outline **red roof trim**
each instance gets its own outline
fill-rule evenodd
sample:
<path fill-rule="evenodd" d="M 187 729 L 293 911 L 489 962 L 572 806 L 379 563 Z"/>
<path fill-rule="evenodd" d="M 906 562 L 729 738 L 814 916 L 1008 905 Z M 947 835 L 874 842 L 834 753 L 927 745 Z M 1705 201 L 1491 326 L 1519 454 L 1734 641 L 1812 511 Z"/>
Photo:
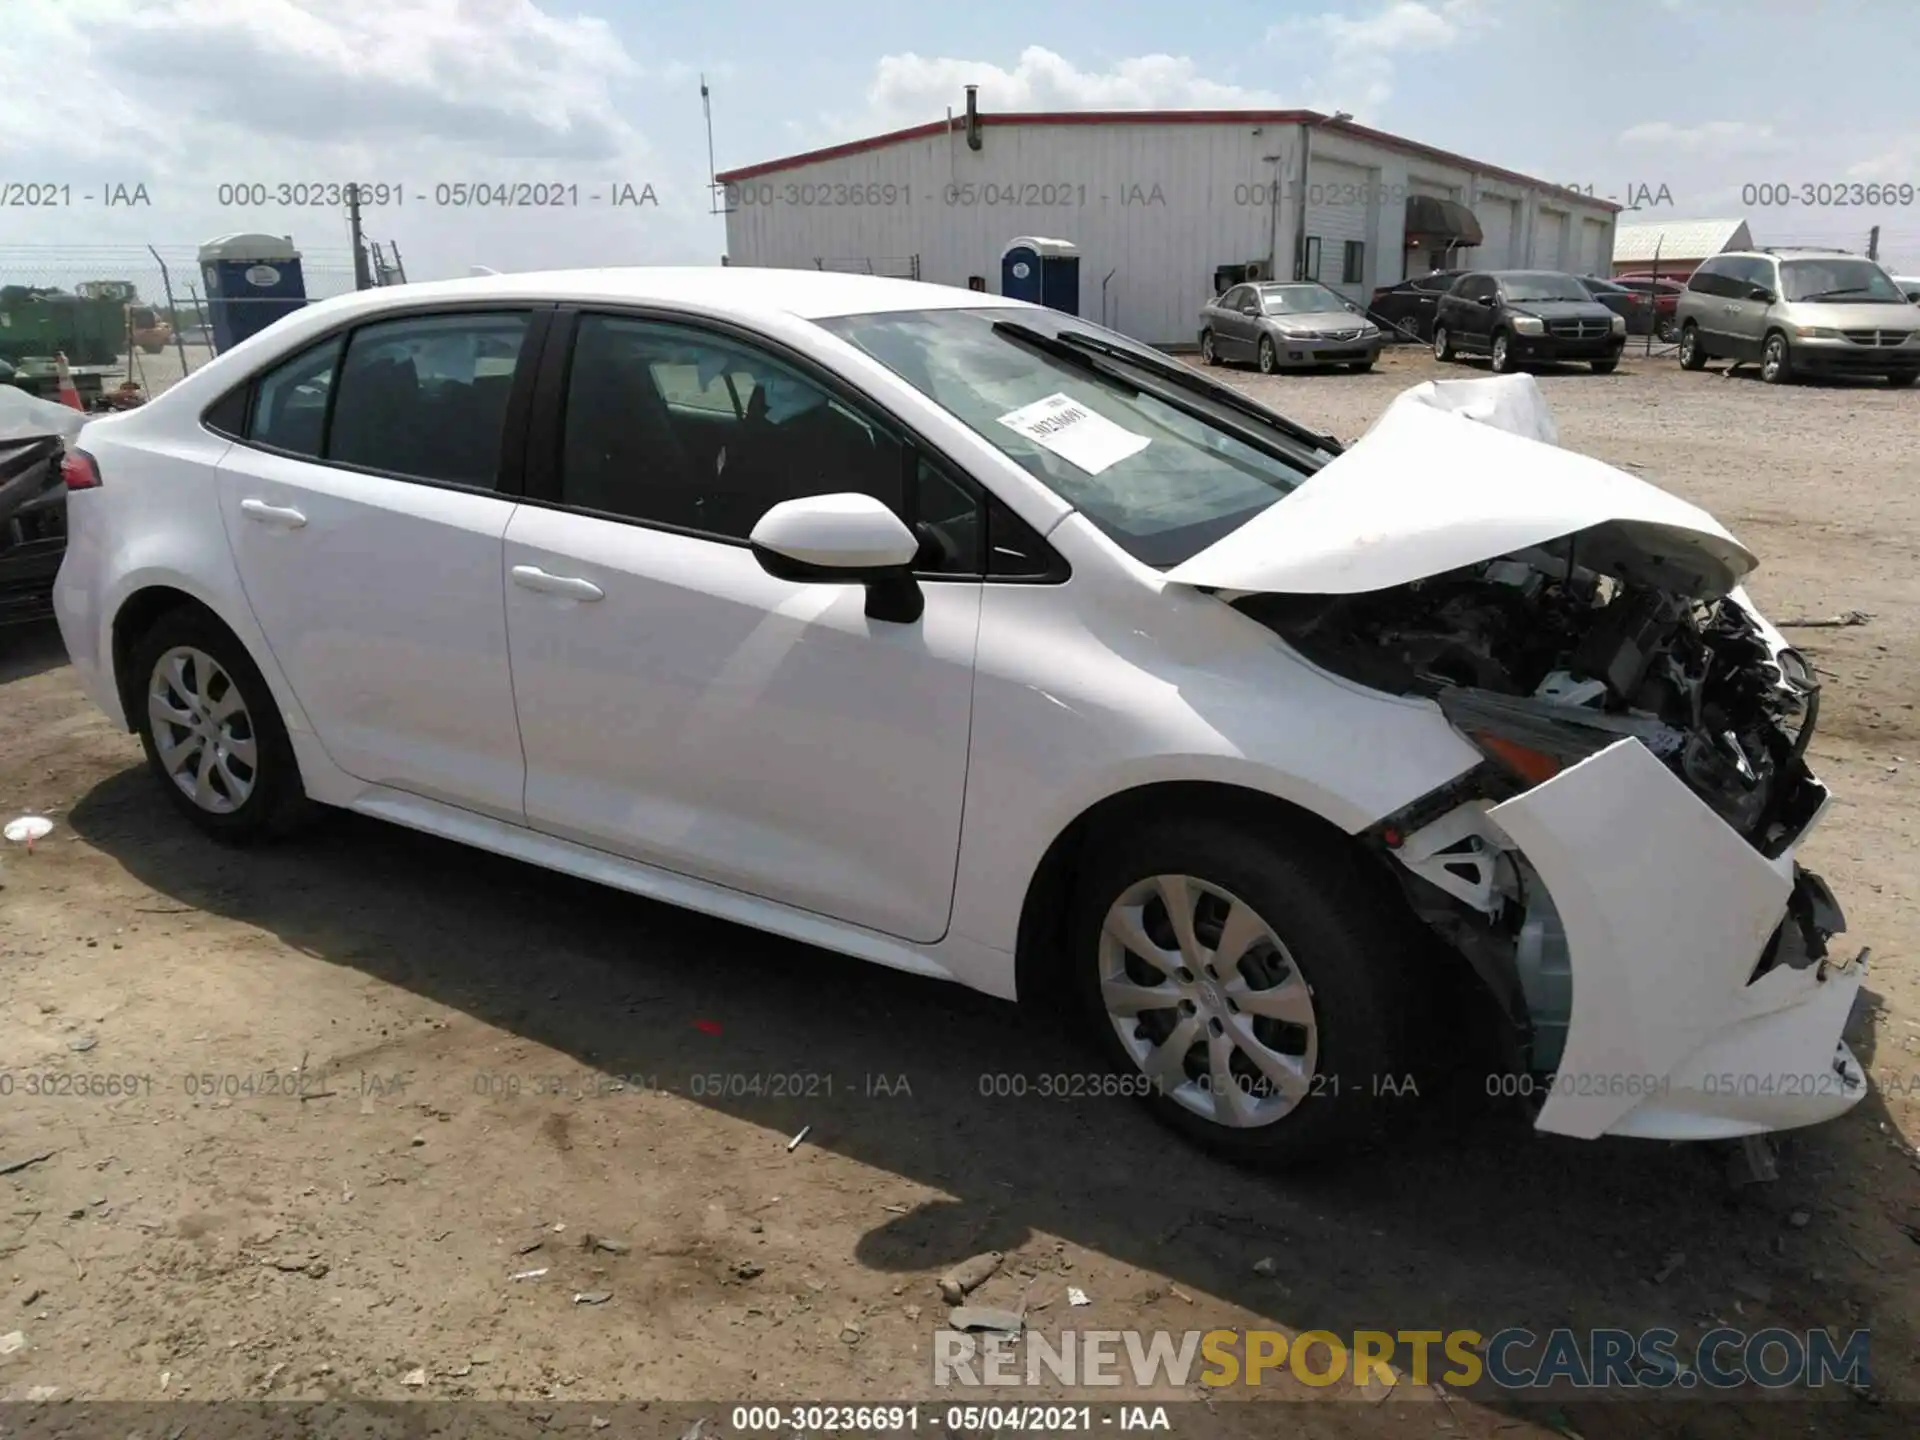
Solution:
<path fill-rule="evenodd" d="M 980 113 L 982 127 L 1009 126 L 1155 124 L 1319 125 L 1387 148 L 1533 188 L 1595 208 L 1617 213 L 1626 207 L 1520 173 L 1481 162 L 1441 149 L 1308 110 L 1132 110 L 1128 111 L 1023 112 Z M 965 129 L 965 117 L 957 115 L 948 120 L 941 120 L 725 171 L 715 176 L 717 183 L 732 183 Z"/>

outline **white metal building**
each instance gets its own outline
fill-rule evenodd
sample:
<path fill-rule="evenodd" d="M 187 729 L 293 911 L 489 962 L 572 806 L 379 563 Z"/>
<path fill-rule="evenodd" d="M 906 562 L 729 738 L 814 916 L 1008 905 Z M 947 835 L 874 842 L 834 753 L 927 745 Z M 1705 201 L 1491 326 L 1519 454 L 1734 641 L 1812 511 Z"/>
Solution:
<path fill-rule="evenodd" d="M 1362 301 L 1376 288 L 1438 267 L 1534 267 L 1606 274 L 1613 256 L 1617 204 L 1310 110 L 979 113 L 969 92 L 965 115 L 722 173 L 730 265 L 864 269 L 1001 293 L 1001 255 L 1016 236 L 1050 236 L 1072 241 L 1081 255 L 1078 312 L 1154 344 L 1191 344 L 1220 267 L 1254 264 L 1282 278 L 1303 273 Z"/>

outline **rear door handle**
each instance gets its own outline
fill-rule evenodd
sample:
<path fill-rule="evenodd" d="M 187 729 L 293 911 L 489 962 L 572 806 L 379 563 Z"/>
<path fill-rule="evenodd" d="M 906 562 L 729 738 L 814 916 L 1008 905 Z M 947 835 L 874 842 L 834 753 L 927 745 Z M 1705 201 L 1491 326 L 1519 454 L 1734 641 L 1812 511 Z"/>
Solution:
<path fill-rule="evenodd" d="M 244 516 L 257 522 L 291 529 L 303 527 L 307 522 L 305 515 L 296 508 L 271 505 L 254 497 L 241 500 L 240 509 Z"/>
<path fill-rule="evenodd" d="M 516 565 L 510 570 L 514 583 L 527 590 L 585 601 L 598 601 L 604 597 L 604 590 L 583 578 L 551 575 L 538 567 L 526 565 Z"/>

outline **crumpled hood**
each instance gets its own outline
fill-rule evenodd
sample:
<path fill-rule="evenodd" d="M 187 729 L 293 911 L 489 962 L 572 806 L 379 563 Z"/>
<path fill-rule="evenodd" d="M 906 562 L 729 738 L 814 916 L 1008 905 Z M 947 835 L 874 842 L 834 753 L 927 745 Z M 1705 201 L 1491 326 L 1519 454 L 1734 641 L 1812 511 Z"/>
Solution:
<path fill-rule="evenodd" d="M 1168 573 L 1171 582 L 1241 593 L 1352 594 L 1405 584 L 1571 536 L 1581 565 L 1639 583 L 1702 597 L 1724 595 L 1758 564 L 1754 556 L 1705 511 L 1594 457 L 1559 448 L 1552 416 L 1532 376 L 1427 382 L 1402 393 L 1360 439 L 1283 500 Z"/>

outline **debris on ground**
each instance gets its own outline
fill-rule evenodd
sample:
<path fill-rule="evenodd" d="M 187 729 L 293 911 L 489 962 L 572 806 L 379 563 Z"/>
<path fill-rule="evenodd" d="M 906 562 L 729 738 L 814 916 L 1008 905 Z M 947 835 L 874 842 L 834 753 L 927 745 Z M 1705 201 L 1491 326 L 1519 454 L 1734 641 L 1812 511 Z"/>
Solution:
<path fill-rule="evenodd" d="M 1262 1276 L 1273 1276 L 1277 1270 L 1277 1265 L 1273 1257 L 1264 1257 L 1255 1263 L 1253 1268 L 1255 1273 Z"/>
<path fill-rule="evenodd" d="M 951 1311 L 948 1318 L 949 1329 L 960 1331 L 983 1331 L 1018 1335 L 1024 1328 L 1023 1317 L 1011 1311 L 992 1307 L 958 1306 Z"/>
<path fill-rule="evenodd" d="M 24 843 L 30 853 L 35 841 L 51 833 L 53 822 L 45 817 L 36 815 L 23 815 L 8 822 L 4 828 L 4 836 L 10 843 Z"/>
<path fill-rule="evenodd" d="M 577 1305 L 597 1305 L 605 1303 L 612 1298 L 612 1292 L 603 1290 L 576 1292 L 573 1297 L 573 1303 Z"/>
<path fill-rule="evenodd" d="M 1812 1216 L 1810 1212 L 1803 1209 L 1796 1209 L 1787 1216 L 1789 1225 L 1797 1229 L 1804 1229 L 1810 1224 Z"/>
<path fill-rule="evenodd" d="M 1848 628 L 1867 625 L 1874 617 L 1872 613 L 1856 610 L 1847 610 L 1831 617 L 1817 618 L 1798 618 L 1775 622 L 1777 628 Z"/>
<path fill-rule="evenodd" d="M 548 1266 L 516 1273 L 511 1278 L 516 1281 L 533 1280 L 544 1276 L 550 1271 Z"/>
<path fill-rule="evenodd" d="M 942 1297 L 950 1304 L 959 1304 L 969 1292 L 977 1288 L 999 1269 L 1005 1258 L 1000 1251 L 990 1251 L 970 1258 L 953 1267 L 939 1279 L 938 1286 Z"/>
<path fill-rule="evenodd" d="M 857 1345 L 864 1337 L 865 1333 L 864 1328 L 856 1322 L 849 1321 L 843 1326 L 840 1337 L 843 1343 L 850 1345 Z"/>
<path fill-rule="evenodd" d="M 17 1352 L 24 1347 L 26 1342 L 24 1332 L 17 1330 L 0 1336 L 0 1356 L 9 1355 Z"/>
<path fill-rule="evenodd" d="M 1083 1290 L 1077 1287 L 1068 1287 L 1067 1293 L 1070 1306 L 1079 1307 L 1090 1306 L 1092 1302 L 1088 1294 Z"/>
<path fill-rule="evenodd" d="M 582 1240 L 582 1249 L 617 1255 L 624 1255 L 630 1253 L 632 1247 L 626 1242 L 609 1237 L 586 1234 Z"/>
<path fill-rule="evenodd" d="M 764 1273 L 764 1266 L 755 1261 L 744 1261 L 737 1265 L 734 1272 L 737 1277 L 744 1280 L 754 1279 Z"/>
<path fill-rule="evenodd" d="M 15 1174 L 32 1166 L 43 1163 L 52 1158 L 56 1151 L 49 1151 L 0 1164 L 0 1176 Z"/>
<path fill-rule="evenodd" d="M 1684 1265 L 1686 1257 L 1683 1252 L 1674 1251 L 1668 1254 L 1665 1258 L 1660 1269 L 1652 1276 L 1654 1284 L 1663 1284 Z"/>
<path fill-rule="evenodd" d="M 427 1374 L 424 1367 L 418 1367 L 408 1372 L 402 1378 L 402 1384 L 416 1388 L 425 1386 L 427 1382 Z"/>
<path fill-rule="evenodd" d="M 793 1152 L 806 1138 L 812 1126 L 806 1125 L 788 1141 L 786 1148 L 789 1153 Z"/>

